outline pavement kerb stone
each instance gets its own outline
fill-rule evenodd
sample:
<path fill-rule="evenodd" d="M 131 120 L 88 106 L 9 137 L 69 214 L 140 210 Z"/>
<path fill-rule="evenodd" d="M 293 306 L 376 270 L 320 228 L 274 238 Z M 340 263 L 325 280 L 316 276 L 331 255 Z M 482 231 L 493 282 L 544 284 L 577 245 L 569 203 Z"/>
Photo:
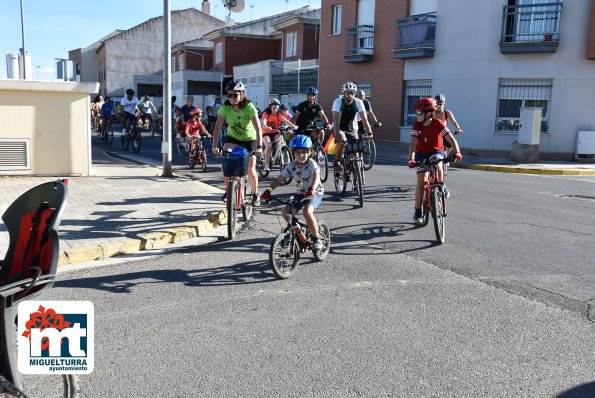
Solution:
<path fill-rule="evenodd" d="M 555 175 L 572 175 L 595 176 L 595 170 L 562 169 L 531 168 L 500 165 L 496 165 L 455 163 L 451 163 L 451 167 L 477 170 L 498 172 L 515 173 L 532 174 Z"/>
<path fill-rule="evenodd" d="M 72 264 L 105 259 L 124 254 L 130 254 L 145 250 L 159 248 L 188 239 L 205 235 L 207 231 L 217 227 L 226 221 L 226 210 L 219 210 L 209 214 L 208 218 L 195 221 L 182 226 L 166 230 L 139 235 L 140 239 L 130 239 L 128 238 L 107 244 L 99 244 L 76 248 L 66 249 L 60 254 L 58 265 Z"/>

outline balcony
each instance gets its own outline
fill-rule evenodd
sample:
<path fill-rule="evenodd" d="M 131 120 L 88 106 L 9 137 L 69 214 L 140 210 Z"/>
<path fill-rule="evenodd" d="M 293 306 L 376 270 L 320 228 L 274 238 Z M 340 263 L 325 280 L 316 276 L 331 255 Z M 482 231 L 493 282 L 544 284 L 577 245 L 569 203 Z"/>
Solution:
<path fill-rule="evenodd" d="M 394 58 L 400 59 L 423 58 L 430 58 L 434 56 L 435 44 L 435 31 L 437 18 L 435 13 L 413 15 L 406 18 L 399 18 L 396 22 L 396 30 L 395 47 L 393 51 Z"/>
<path fill-rule="evenodd" d="M 344 58 L 345 62 L 352 63 L 369 62 L 372 60 L 374 44 L 374 26 L 366 25 L 352 27 L 346 28 L 345 39 L 345 49 Z"/>
<path fill-rule="evenodd" d="M 562 7 L 562 2 L 550 3 L 523 5 L 503 6 L 502 32 L 501 33 L 500 50 L 502 54 L 529 53 L 549 53 L 556 52 L 559 44 L 559 31 L 560 15 Z"/>

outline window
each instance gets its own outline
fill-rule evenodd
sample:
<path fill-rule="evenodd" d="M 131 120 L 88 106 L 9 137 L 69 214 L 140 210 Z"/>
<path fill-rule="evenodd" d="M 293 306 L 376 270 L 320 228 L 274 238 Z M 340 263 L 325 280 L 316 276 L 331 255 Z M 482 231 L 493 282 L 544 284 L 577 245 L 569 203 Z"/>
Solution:
<path fill-rule="evenodd" d="M 297 31 L 287 33 L 286 38 L 286 57 L 295 57 L 297 53 L 296 51 L 297 47 Z"/>
<path fill-rule="evenodd" d="M 432 84 L 431 80 L 413 80 L 405 82 L 405 87 L 403 107 L 403 115 L 402 126 L 412 126 L 415 121 L 415 105 L 421 98 L 432 97 Z"/>
<path fill-rule="evenodd" d="M 179 53 L 178 56 L 178 70 L 183 71 L 184 69 L 184 53 Z"/>
<path fill-rule="evenodd" d="M 332 7 L 332 29 L 331 34 L 333 35 L 337 35 L 341 34 L 341 28 L 342 10 L 342 6 L 341 4 L 337 4 Z"/>
<path fill-rule="evenodd" d="M 500 79 L 499 83 L 498 98 L 498 106 L 495 131 L 500 132 L 518 132 L 520 120 L 520 111 L 521 107 L 542 107 L 542 112 L 541 133 L 548 133 L 549 115 L 549 102 L 551 101 L 552 79 Z"/>
<path fill-rule="evenodd" d="M 222 62 L 222 43 L 220 42 L 215 45 L 215 64 L 221 64 Z"/>
<path fill-rule="evenodd" d="M 358 90 L 363 90 L 366 96 L 366 99 L 370 99 L 372 93 L 371 92 L 371 82 L 356 82 L 358 81 L 354 82 L 356 85 Z"/>

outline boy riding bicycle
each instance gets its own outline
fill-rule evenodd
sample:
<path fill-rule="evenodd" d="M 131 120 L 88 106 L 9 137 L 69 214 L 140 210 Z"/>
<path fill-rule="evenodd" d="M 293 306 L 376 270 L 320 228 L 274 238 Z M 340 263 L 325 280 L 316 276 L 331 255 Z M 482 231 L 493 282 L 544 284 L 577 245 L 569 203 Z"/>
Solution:
<path fill-rule="evenodd" d="M 408 167 L 413 169 L 417 162 L 434 158 L 444 159 L 445 155 L 443 141 L 445 139 L 451 144 L 455 151 L 455 159 L 458 161 L 462 160 L 462 156 L 457 141 L 443 122 L 434 117 L 434 112 L 437 108 L 433 98 L 423 98 L 417 102 L 415 106 L 416 112 L 416 121 L 412 128 L 411 139 L 410 143 Z M 417 166 L 417 185 L 415 195 L 415 212 L 413 218 L 414 224 L 423 224 L 421 208 L 424 184 L 428 177 L 429 165 Z M 442 167 L 438 167 L 437 181 L 443 183 Z"/>
<path fill-rule="evenodd" d="M 313 248 L 316 250 L 323 250 L 323 243 L 319 235 L 318 228 L 318 224 L 314 214 L 315 209 L 321 204 L 324 188 L 320 181 L 320 170 L 318 164 L 309 157 L 312 146 L 312 142 L 309 137 L 302 135 L 297 135 L 291 141 L 290 146 L 293 153 L 294 159 L 261 195 L 261 199 L 269 201 L 272 197 L 271 192 L 282 183 L 285 178 L 294 177 L 297 189 L 296 193 L 299 198 L 304 198 L 296 204 L 292 209 L 285 208 L 283 211 L 283 217 L 288 223 L 288 217 L 289 211 L 296 214 L 303 206 L 303 215 L 310 229 L 313 239 Z"/>

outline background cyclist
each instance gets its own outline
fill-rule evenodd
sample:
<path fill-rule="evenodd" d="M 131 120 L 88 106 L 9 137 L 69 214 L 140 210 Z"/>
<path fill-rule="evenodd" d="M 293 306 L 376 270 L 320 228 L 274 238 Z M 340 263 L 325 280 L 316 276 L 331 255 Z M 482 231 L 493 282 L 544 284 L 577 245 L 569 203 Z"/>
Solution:
<path fill-rule="evenodd" d="M 306 134 L 306 128 L 314 123 L 316 119 L 322 120 L 325 128 L 329 129 L 330 124 L 321 106 L 317 101 L 318 91 L 316 87 L 309 87 L 306 91 L 307 100 L 302 102 L 297 106 L 295 115 L 292 117 L 291 121 L 297 125 L 297 134 Z M 322 143 L 324 139 L 324 132 L 320 131 L 318 138 L 319 142 Z"/>
<path fill-rule="evenodd" d="M 131 125 L 136 122 L 136 116 L 139 109 L 140 103 L 138 99 L 134 96 L 135 92 L 131 89 L 126 89 L 126 95 L 121 99 L 120 104 L 122 107 L 122 113 L 120 116 L 120 123 L 123 129 L 126 127 L 126 120 L 130 121 Z"/>
<path fill-rule="evenodd" d="M 141 112 L 142 110 L 141 117 L 144 128 L 148 128 L 149 123 L 153 122 L 153 116 L 158 114 L 156 107 L 154 105 L 150 100 L 149 96 L 145 95 L 141 104 Z"/>
<path fill-rule="evenodd" d="M 434 117 L 434 112 L 436 109 L 435 101 L 431 98 L 423 98 L 417 102 L 415 106 L 416 112 L 416 120 L 412 128 L 410 145 L 408 166 L 412 168 L 416 166 L 416 162 L 420 162 L 435 157 L 442 159 L 445 157 L 443 139 L 447 140 L 455 150 L 455 157 L 457 161 L 463 160 L 457 141 L 443 122 Z M 423 223 L 421 207 L 424 185 L 428 177 L 428 173 L 430 169 L 429 165 L 418 166 L 416 170 L 417 176 L 417 183 L 415 195 L 415 210 L 413 218 L 414 223 L 419 224 Z M 438 182 L 443 182 L 442 166 L 437 168 L 438 173 L 436 177 Z"/>
<path fill-rule="evenodd" d="M 199 108 L 197 108 L 191 112 L 192 119 L 186 123 L 185 134 L 188 139 L 193 136 L 196 137 L 193 143 L 193 147 L 198 145 L 200 138 L 201 131 L 205 136 L 210 138 L 211 136 L 207 130 L 204 126 L 202 122 L 202 110 Z"/>
<path fill-rule="evenodd" d="M 356 91 L 355 97 L 363 101 L 367 116 L 369 117 L 368 121 L 373 123 L 373 127 L 381 127 L 381 122 L 377 118 L 374 112 L 373 113 L 371 102 L 367 99 L 366 99 L 364 90 L 361 89 Z M 358 127 L 360 134 L 364 134 L 364 128 L 363 123 L 360 119 L 358 122 Z"/>
<path fill-rule="evenodd" d="M 358 126 L 357 122 L 358 118 L 363 122 L 366 133 L 371 137 L 373 136 L 370 125 L 367 118 L 365 108 L 363 102 L 359 99 L 355 98 L 356 86 L 353 82 L 347 82 L 342 87 L 343 96 L 334 100 L 332 108 L 333 116 L 334 136 L 336 144 L 335 163 L 335 173 L 339 172 L 341 166 L 340 162 L 345 148 L 345 144 L 349 141 L 358 141 L 360 137 L 358 133 Z"/>
<path fill-rule="evenodd" d="M 291 127 L 296 127 L 279 112 L 280 102 L 278 99 L 272 99 L 269 103 L 268 107 L 264 110 L 261 116 L 262 122 L 262 127 L 263 141 L 265 148 L 265 171 L 270 171 L 270 161 L 272 149 L 272 143 L 278 138 L 280 124 L 282 123 Z"/>
<path fill-rule="evenodd" d="M 218 142 L 222 127 L 227 122 L 228 127 L 224 145 L 222 151 L 231 152 L 236 146 L 240 146 L 251 152 L 256 152 L 256 156 L 261 156 L 262 152 L 262 132 L 257 110 L 251 101 L 245 94 L 245 86 L 241 81 L 235 80 L 228 83 L 226 87 L 227 96 L 228 98 L 223 105 L 219 108 L 218 115 L 213 135 L 213 142 Z M 250 156 L 247 175 L 253 191 L 252 202 L 255 207 L 260 206 L 260 199 L 257 192 L 258 188 L 258 177 L 256 171 L 256 157 L 252 153 Z M 219 155 L 220 151 L 216 145 L 213 145 L 212 151 L 215 155 Z M 226 186 L 228 185 L 229 179 L 225 178 Z"/>
<path fill-rule="evenodd" d="M 455 129 L 454 134 L 463 134 L 463 131 L 451 111 L 445 109 L 446 98 L 443 94 L 439 94 L 434 97 L 436 104 L 437 109 L 434 113 L 434 117 L 442 121 L 447 128 L 449 122 Z M 451 149 L 451 144 L 447 141 L 444 143 L 446 156 L 448 156 Z"/>
<path fill-rule="evenodd" d="M 294 159 L 271 184 L 263 193 L 261 198 L 265 200 L 270 200 L 272 191 L 287 178 L 292 177 L 295 179 L 297 189 L 296 194 L 299 199 L 295 207 L 291 209 L 292 213 L 295 213 L 303 207 L 303 215 L 309 227 L 313 237 L 313 248 L 317 250 L 322 250 L 323 244 L 319 236 L 317 220 L 314 215 L 314 211 L 321 204 L 324 188 L 320 181 L 320 170 L 318 164 L 314 160 L 310 158 L 310 150 L 312 147 L 312 141 L 308 136 L 302 135 L 296 135 L 291 141 L 290 146 L 293 153 Z M 288 222 L 288 213 L 291 210 L 286 207 L 283 212 L 284 219 Z"/>

